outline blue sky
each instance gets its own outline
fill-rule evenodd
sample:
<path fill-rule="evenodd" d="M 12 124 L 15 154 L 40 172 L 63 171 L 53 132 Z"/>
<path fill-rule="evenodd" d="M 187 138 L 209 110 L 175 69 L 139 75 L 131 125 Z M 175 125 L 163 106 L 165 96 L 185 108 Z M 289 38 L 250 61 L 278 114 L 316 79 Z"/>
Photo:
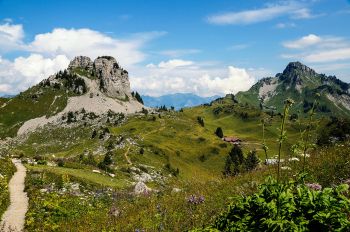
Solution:
<path fill-rule="evenodd" d="M 65 67 L 75 55 L 87 55 L 94 59 L 99 55 L 112 55 L 129 71 L 132 88 L 144 94 L 153 95 L 180 92 L 191 92 L 204 96 L 247 90 L 257 79 L 283 71 L 288 62 L 298 60 L 313 68 L 318 72 L 336 76 L 350 83 L 350 2 L 345 0 L 317 0 L 311 1 L 295 0 L 273 1 L 182 0 L 172 1 L 157 0 L 89 1 L 0 0 L 0 94 L 12 94 L 21 91 Z"/>

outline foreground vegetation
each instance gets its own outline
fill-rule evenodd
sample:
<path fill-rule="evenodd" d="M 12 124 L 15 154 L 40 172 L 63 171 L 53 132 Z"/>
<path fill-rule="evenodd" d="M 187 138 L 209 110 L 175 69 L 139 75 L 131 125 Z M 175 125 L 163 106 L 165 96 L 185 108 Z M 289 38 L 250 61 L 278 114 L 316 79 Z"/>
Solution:
<path fill-rule="evenodd" d="M 0 219 L 4 212 L 7 208 L 10 202 L 8 187 L 8 183 L 14 173 L 16 169 L 9 158 L 4 158 L 0 156 Z"/>
<path fill-rule="evenodd" d="M 286 197 L 288 203 L 300 186 L 287 183 L 305 170 L 308 174 L 303 179 L 305 183 L 318 183 L 324 188 L 340 184 L 350 178 L 348 171 L 350 167 L 348 162 L 350 154 L 347 134 L 347 130 L 332 130 L 328 128 L 347 128 L 347 121 L 317 117 L 312 118 L 312 123 L 306 116 L 292 117 L 285 114 L 270 114 L 245 104 L 238 103 L 233 95 L 228 95 L 209 104 L 177 111 L 162 108 L 154 112 L 147 111 L 128 117 L 111 113 L 96 121 L 73 122 L 63 127 L 47 127 L 30 134 L 26 139 L 15 143 L 9 154 L 20 156 L 28 169 L 26 188 L 29 198 L 29 210 L 26 216 L 26 230 L 31 231 L 184 231 L 196 228 L 218 228 L 218 220 L 228 221 L 224 218 L 233 213 L 229 210 L 240 208 L 242 204 L 254 207 L 256 194 L 264 198 L 261 192 L 262 186 L 269 191 L 277 191 L 279 196 L 284 191 L 293 194 Z M 265 165 L 265 158 L 279 160 L 280 170 L 279 184 L 265 182 L 266 177 L 277 174 L 277 165 Z M 242 141 L 239 147 L 223 141 L 222 137 L 237 137 Z M 307 188 L 300 187 L 305 194 L 318 195 Z M 139 183 L 146 185 L 140 193 L 135 190 Z M 281 225 L 279 218 L 271 216 L 274 221 L 271 225 Z M 266 198 L 265 203 L 274 208 Z M 306 156 L 306 166 L 302 165 Z M 283 128 L 279 130 L 283 121 Z M 315 143 L 319 145 L 316 150 Z M 329 138 L 341 138 L 336 140 Z"/>
<path fill-rule="evenodd" d="M 267 179 L 266 183 L 259 186 L 259 191 L 251 196 L 241 197 L 235 202 L 230 204 L 227 211 L 218 217 L 212 225 L 202 231 L 316 231 L 348 231 L 350 228 L 350 222 L 349 217 L 350 213 L 349 184 L 343 184 L 336 187 L 322 189 L 321 185 L 313 183 L 305 184 L 302 176 L 298 181 L 290 181 L 282 184 L 271 178 Z"/>

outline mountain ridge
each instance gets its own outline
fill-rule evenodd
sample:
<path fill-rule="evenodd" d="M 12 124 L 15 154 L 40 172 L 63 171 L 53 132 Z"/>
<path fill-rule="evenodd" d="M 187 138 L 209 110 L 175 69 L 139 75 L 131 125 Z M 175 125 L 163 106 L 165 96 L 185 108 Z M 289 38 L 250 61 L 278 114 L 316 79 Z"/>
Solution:
<path fill-rule="evenodd" d="M 237 100 L 243 103 L 247 103 L 267 110 L 275 109 L 281 113 L 283 106 L 283 101 L 287 98 L 292 98 L 295 102 L 295 106 L 291 109 L 294 113 L 299 112 L 306 113 L 311 107 L 316 97 L 317 93 L 320 94 L 318 110 L 322 113 L 331 114 L 331 113 L 340 116 L 350 116 L 350 84 L 347 83 L 340 80 L 334 76 L 327 76 L 324 74 L 319 74 L 314 70 L 299 62 L 290 62 L 286 67 L 282 73 L 277 73 L 275 77 L 270 77 L 262 78 L 247 91 L 237 93 L 236 96 Z"/>

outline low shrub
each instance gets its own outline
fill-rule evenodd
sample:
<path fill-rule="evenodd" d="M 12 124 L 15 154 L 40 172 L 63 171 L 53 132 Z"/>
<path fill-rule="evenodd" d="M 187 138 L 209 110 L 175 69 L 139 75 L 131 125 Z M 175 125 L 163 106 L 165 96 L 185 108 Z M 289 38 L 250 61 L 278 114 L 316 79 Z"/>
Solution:
<path fill-rule="evenodd" d="M 286 183 L 279 183 L 274 179 L 269 177 L 264 184 L 260 184 L 258 192 L 252 195 L 248 196 L 239 197 L 236 202 L 230 204 L 226 212 L 222 213 L 213 224 L 204 229 L 198 229 L 193 231 L 349 231 L 350 227 L 350 221 L 349 217 L 350 213 L 349 186 L 346 183 L 333 188 L 326 188 L 322 190 L 320 184 L 303 184 L 303 177 L 296 181 L 290 181 Z"/>

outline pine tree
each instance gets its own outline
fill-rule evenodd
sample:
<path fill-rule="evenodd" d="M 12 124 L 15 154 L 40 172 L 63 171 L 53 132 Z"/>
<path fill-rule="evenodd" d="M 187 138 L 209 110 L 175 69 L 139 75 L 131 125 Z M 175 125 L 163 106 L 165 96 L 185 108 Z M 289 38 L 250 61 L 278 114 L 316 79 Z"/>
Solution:
<path fill-rule="evenodd" d="M 249 171 L 253 170 L 258 166 L 259 162 L 260 162 L 256 152 L 256 150 L 254 150 L 249 152 L 245 161 L 245 167 L 247 171 Z"/>
<path fill-rule="evenodd" d="M 135 92 L 135 96 L 136 100 L 142 104 L 144 104 L 143 100 L 139 93 L 137 92 Z"/>
<path fill-rule="evenodd" d="M 241 165 L 244 161 L 244 156 L 242 151 L 240 147 L 236 143 L 233 148 L 231 150 L 229 154 L 231 158 L 233 163 L 239 165 Z"/>
<path fill-rule="evenodd" d="M 106 153 L 104 158 L 103 163 L 108 166 L 108 165 L 112 164 L 112 151 L 111 153 L 110 151 Z"/>
<path fill-rule="evenodd" d="M 215 133 L 219 138 L 223 138 L 224 134 L 223 136 L 223 131 L 221 127 L 218 127 L 215 132 Z"/>

